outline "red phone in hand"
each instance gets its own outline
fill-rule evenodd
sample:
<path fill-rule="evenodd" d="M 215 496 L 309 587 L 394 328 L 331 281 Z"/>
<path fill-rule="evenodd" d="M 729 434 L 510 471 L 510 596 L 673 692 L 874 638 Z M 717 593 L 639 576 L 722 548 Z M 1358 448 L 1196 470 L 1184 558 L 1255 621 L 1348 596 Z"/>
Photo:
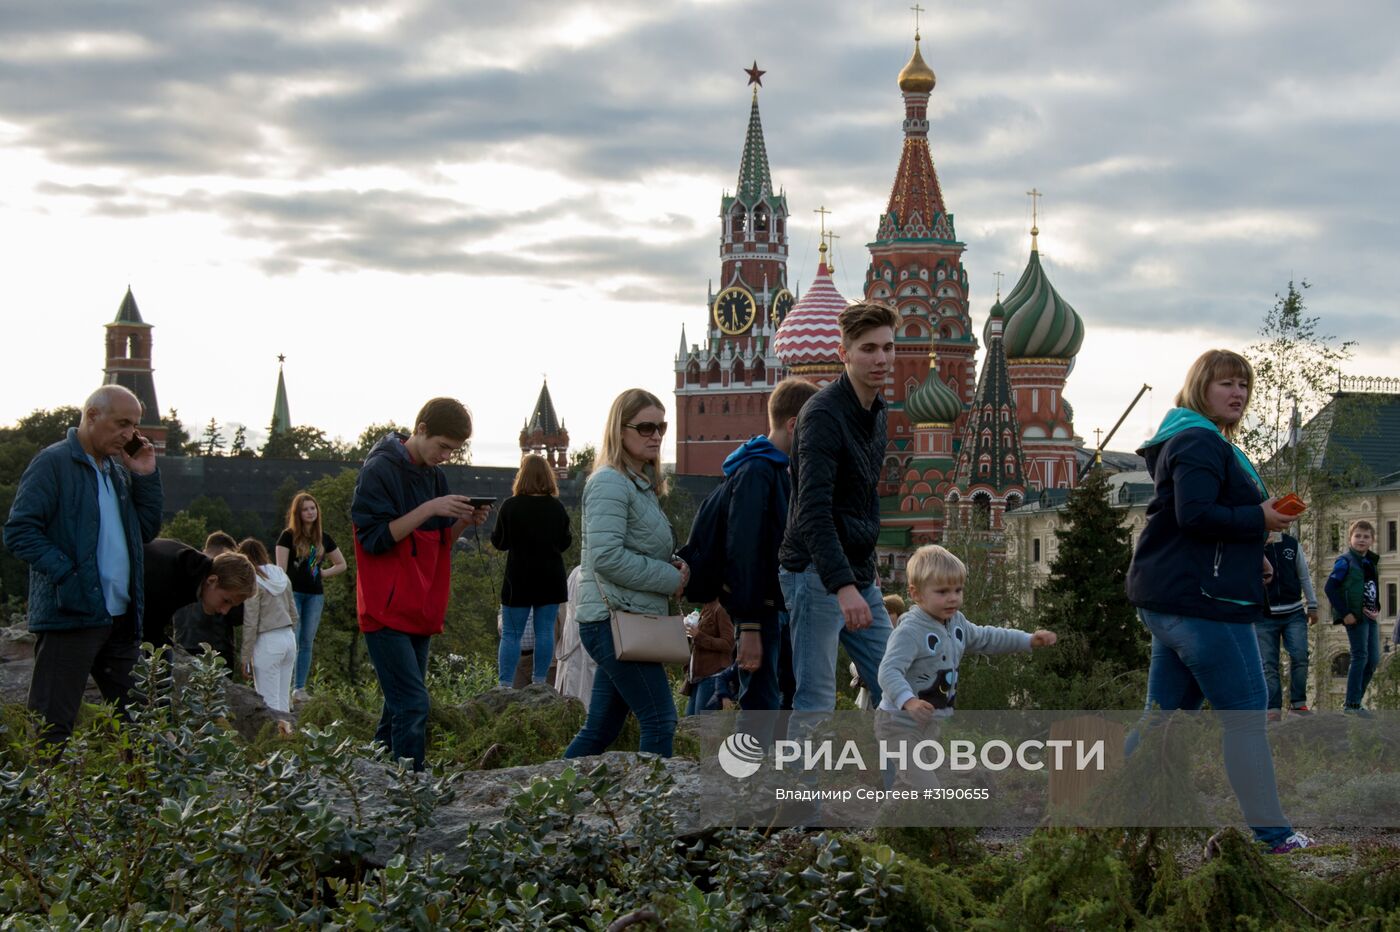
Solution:
<path fill-rule="evenodd" d="M 1295 517 L 1303 513 L 1307 507 L 1301 498 L 1295 493 L 1290 492 L 1275 502 L 1273 506 L 1276 511 L 1287 516 Z"/>

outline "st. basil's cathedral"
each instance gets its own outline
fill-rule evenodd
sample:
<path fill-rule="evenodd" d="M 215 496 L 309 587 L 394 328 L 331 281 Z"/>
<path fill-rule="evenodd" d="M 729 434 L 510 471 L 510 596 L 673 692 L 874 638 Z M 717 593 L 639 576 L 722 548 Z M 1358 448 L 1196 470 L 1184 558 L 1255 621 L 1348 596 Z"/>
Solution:
<path fill-rule="evenodd" d="M 942 538 L 951 526 L 998 536 L 1006 512 L 1042 490 L 1072 488 L 1087 452 L 1075 434 L 1072 410 L 1062 391 L 1085 334 L 1081 318 L 1052 286 L 1039 256 L 1037 224 L 1032 222 L 1028 264 L 1010 293 L 994 302 L 979 341 L 969 313 L 969 279 L 954 222 L 941 190 L 928 141 L 928 103 L 937 79 L 922 57 L 916 32 L 913 54 L 897 78 L 904 104 L 903 149 L 887 204 L 870 249 L 862 300 L 891 304 L 900 314 L 894 371 L 884 390 L 890 433 L 880 494 L 882 527 L 880 550 L 887 559 Z M 722 461 L 742 440 L 766 431 L 766 398 L 778 381 L 794 376 L 825 385 L 840 375 L 838 314 L 851 302 L 834 287 L 826 241 L 821 242 L 815 278 L 796 301 L 788 283 L 788 208 L 785 192 L 773 188 L 759 112 L 760 69 L 748 69 L 753 92 L 737 187 L 721 198 L 720 278 L 710 290 L 703 340 L 688 343 L 684 329 L 675 362 L 678 474 L 719 475 Z M 976 365 L 979 347 L 984 350 L 980 374 Z"/>

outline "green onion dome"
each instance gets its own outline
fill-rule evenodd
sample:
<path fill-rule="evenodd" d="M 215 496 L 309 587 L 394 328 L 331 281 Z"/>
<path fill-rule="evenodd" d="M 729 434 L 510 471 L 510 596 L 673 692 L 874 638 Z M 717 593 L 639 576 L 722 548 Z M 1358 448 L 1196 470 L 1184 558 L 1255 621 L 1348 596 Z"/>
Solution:
<path fill-rule="evenodd" d="M 993 338 L 1000 338 L 1004 337 L 1005 313 L 1004 307 L 999 298 L 990 309 L 988 320 L 984 327 L 983 338 L 983 346 L 990 345 Z"/>
<path fill-rule="evenodd" d="M 1082 344 L 1084 333 L 1083 321 L 1074 310 L 1058 293 L 1050 282 L 1041 264 L 1038 252 L 1033 246 L 1028 265 L 1012 292 L 1003 300 L 1004 320 L 1003 340 L 1008 359 L 1041 358 L 1070 359 L 1076 355 Z"/>
<path fill-rule="evenodd" d="M 904 404 L 905 413 L 913 424 L 952 423 L 962 414 L 964 406 L 954 391 L 945 384 L 938 373 L 936 354 L 930 352 L 930 367 L 928 375 L 922 384 L 909 395 Z"/>

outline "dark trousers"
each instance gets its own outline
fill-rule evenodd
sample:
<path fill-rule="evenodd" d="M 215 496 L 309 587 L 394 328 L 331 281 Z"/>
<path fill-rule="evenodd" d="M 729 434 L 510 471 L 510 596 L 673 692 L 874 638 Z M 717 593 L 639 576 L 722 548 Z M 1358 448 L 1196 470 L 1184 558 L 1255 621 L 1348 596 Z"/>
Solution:
<path fill-rule="evenodd" d="M 134 685 L 133 669 L 140 652 L 133 619 L 129 613 L 115 618 L 109 626 L 36 632 L 36 649 L 27 706 L 42 716 L 46 723 L 43 739 L 48 744 L 63 744 L 71 736 L 89 676 L 95 680 L 104 698 L 123 712 Z"/>
<path fill-rule="evenodd" d="M 783 696 L 780 689 L 780 662 L 782 654 L 781 640 L 786 640 L 786 626 L 780 627 L 778 617 L 760 622 L 761 664 L 758 670 L 751 672 L 740 670 L 739 675 L 740 684 L 739 705 L 744 711 L 776 711 L 782 708 Z M 790 666 L 791 651 L 789 647 L 788 653 Z"/>
<path fill-rule="evenodd" d="M 393 759 L 411 759 L 415 771 L 424 770 L 427 720 L 431 703 L 425 682 L 431 638 L 427 635 L 413 635 L 385 628 L 364 635 L 367 652 L 377 675 L 384 698 L 384 705 L 374 740 L 386 747 Z"/>

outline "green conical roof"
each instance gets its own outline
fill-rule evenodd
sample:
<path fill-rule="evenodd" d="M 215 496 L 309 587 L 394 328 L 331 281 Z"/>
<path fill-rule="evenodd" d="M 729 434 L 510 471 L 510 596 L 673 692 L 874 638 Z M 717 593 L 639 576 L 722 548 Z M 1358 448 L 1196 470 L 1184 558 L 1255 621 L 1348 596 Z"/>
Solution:
<path fill-rule="evenodd" d="M 279 360 L 279 375 L 270 430 L 270 434 L 277 434 L 289 431 L 292 425 L 284 377 Z"/>
<path fill-rule="evenodd" d="M 1058 293 L 1050 282 L 1041 264 L 1038 252 L 1033 246 L 1028 264 L 1012 292 L 1003 300 L 1004 318 L 1003 339 L 1007 358 L 1046 358 L 1069 359 L 1076 355 L 1082 344 L 1084 333 L 1083 321 L 1074 310 Z"/>
<path fill-rule="evenodd" d="M 756 88 L 751 103 L 751 111 L 736 191 L 736 198 L 747 207 L 754 207 L 760 200 L 773 196 L 772 184 L 760 116 Z"/>
<path fill-rule="evenodd" d="M 909 395 L 904 404 L 904 412 L 914 424 L 940 423 L 952 424 L 963 412 L 963 404 L 954 392 L 942 380 L 938 373 L 936 358 L 931 355 L 929 372 L 922 384 Z"/>

